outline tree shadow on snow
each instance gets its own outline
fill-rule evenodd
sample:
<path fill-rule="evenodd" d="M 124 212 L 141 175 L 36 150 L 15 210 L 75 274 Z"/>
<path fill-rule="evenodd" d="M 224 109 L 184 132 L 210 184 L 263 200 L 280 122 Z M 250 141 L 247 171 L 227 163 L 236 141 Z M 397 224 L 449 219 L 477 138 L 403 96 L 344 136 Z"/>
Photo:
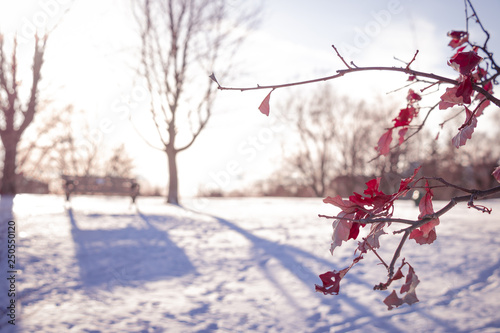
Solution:
<path fill-rule="evenodd" d="M 277 279 L 266 263 L 273 258 L 303 283 L 305 288 L 312 288 L 315 283 L 320 284 L 318 273 L 324 272 L 314 272 L 302 264 L 297 258 L 302 258 L 301 262 L 312 261 L 339 270 L 346 267 L 332 267 L 333 263 L 294 246 L 273 242 L 255 235 L 240 227 L 234 223 L 222 218 L 212 215 L 218 222 L 239 233 L 252 242 L 256 259 L 265 275 L 276 287 L 285 298 L 287 302 L 301 312 L 303 300 L 293 293 L 293 289 L 284 282 Z M 333 327 L 336 333 L 349 332 L 353 330 L 365 330 L 368 322 L 372 327 L 377 327 L 379 332 L 400 332 L 402 328 L 392 325 L 391 318 L 395 315 L 403 315 L 413 312 L 423 312 L 436 328 L 440 327 L 453 332 L 461 332 L 460 328 L 455 325 L 452 320 L 444 320 L 431 315 L 424 308 L 420 307 L 418 303 L 406 308 L 399 309 L 397 313 L 388 310 L 384 316 L 375 312 L 365 304 L 358 302 L 355 297 L 343 294 L 331 296 L 317 293 L 321 303 L 329 308 L 328 315 L 341 314 L 343 318 L 332 326 L 328 325 L 317 328 L 312 332 L 316 333 L 323 332 L 330 332 Z M 341 284 L 341 294 L 343 284 L 355 285 L 359 288 L 372 290 L 374 285 L 358 278 L 352 270 Z M 321 314 L 317 313 L 305 319 L 309 326 L 315 326 L 321 319 Z M 479 279 L 483 281 L 485 276 L 492 273 L 486 270 Z M 488 327 L 495 325 L 494 320 Z M 374 306 L 386 306 L 381 303 Z M 351 308 L 346 311 L 345 306 Z"/>
<path fill-rule="evenodd" d="M 146 281 L 154 281 L 172 277 L 177 277 L 196 272 L 194 267 L 184 252 L 171 240 L 166 232 L 158 229 L 150 222 L 149 218 L 140 213 L 125 215 L 106 215 L 94 214 L 76 218 L 71 207 L 67 211 L 71 226 L 71 233 L 76 246 L 76 255 L 79 267 L 81 279 L 85 287 L 103 287 L 112 288 L 118 286 L 137 286 Z M 94 219 L 103 220 L 102 224 L 111 219 L 130 219 L 133 225 L 118 229 L 85 229 L 85 221 L 89 220 L 95 225 Z M 169 216 L 161 216 L 164 221 L 168 220 Z"/>
<path fill-rule="evenodd" d="M 212 216 L 221 224 L 239 233 L 252 242 L 255 252 L 256 260 L 268 280 L 273 283 L 289 304 L 298 310 L 300 314 L 303 310 L 302 304 L 304 300 L 293 294 L 293 289 L 288 286 L 285 281 L 278 281 L 278 280 L 266 263 L 272 258 L 278 261 L 289 273 L 293 275 L 303 283 L 305 288 L 314 288 L 314 283 L 320 284 L 318 273 L 324 272 L 314 272 L 310 269 L 302 264 L 297 258 L 313 261 L 331 268 L 333 263 L 294 246 L 273 242 L 255 235 L 227 220 L 216 216 Z M 340 295 L 334 296 L 317 293 L 318 298 L 322 304 L 330 309 L 328 315 L 339 314 L 343 312 L 341 302 L 350 307 L 354 310 L 342 313 L 345 314 L 349 312 L 349 316 L 343 317 L 341 321 L 335 323 L 335 326 L 346 327 L 337 329 L 335 332 L 347 332 L 353 329 L 362 328 L 363 325 L 359 326 L 353 322 L 364 317 L 370 317 L 371 323 L 383 327 L 383 331 L 395 332 L 399 330 L 389 322 L 391 315 L 383 316 L 375 316 L 370 308 L 363 304 L 358 302 L 353 298 Z M 355 273 L 349 273 L 345 283 L 355 284 L 362 288 L 367 288 L 372 289 L 373 285 L 357 278 Z M 317 325 L 318 321 L 321 321 L 321 314 L 317 313 L 305 319 L 307 323 L 311 327 Z M 332 328 L 328 325 L 310 332 L 328 332 Z M 345 267 L 337 267 L 338 270 Z"/>

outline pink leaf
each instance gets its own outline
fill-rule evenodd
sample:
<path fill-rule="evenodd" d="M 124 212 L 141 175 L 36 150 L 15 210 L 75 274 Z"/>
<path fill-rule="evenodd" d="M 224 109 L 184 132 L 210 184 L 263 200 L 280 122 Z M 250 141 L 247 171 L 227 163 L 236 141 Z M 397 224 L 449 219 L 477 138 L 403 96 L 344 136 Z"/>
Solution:
<path fill-rule="evenodd" d="M 404 141 L 404 137 L 407 132 L 409 128 L 407 127 L 403 128 L 398 131 L 399 138 L 399 142 L 398 142 L 400 146 Z"/>
<path fill-rule="evenodd" d="M 357 210 L 357 205 L 347 200 L 343 200 L 341 196 L 337 194 L 337 196 L 333 198 L 329 196 L 323 200 L 324 203 L 328 203 L 340 208 L 343 212 L 348 213 L 353 213 Z"/>
<path fill-rule="evenodd" d="M 390 129 L 382 135 L 379 140 L 376 149 L 381 155 L 386 155 L 389 153 L 390 149 L 390 145 L 392 141 L 392 129 Z"/>
<path fill-rule="evenodd" d="M 267 116 L 269 116 L 270 110 L 270 101 L 271 93 L 272 93 L 274 89 L 273 89 L 264 99 L 259 107 L 260 112 L 266 115 Z"/>
<path fill-rule="evenodd" d="M 369 234 L 364 238 L 363 237 L 363 241 L 358 243 L 358 247 L 357 249 L 362 253 L 367 253 L 368 250 L 376 249 L 380 247 L 379 237 L 386 233 L 383 228 L 384 228 L 386 224 L 384 223 L 375 223 L 371 225 L 371 226 Z"/>
<path fill-rule="evenodd" d="M 452 140 L 452 142 L 457 149 L 461 146 L 465 145 L 467 140 L 471 138 L 475 128 L 477 125 L 477 120 L 475 115 L 467 108 L 465 108 L 466 112 L 466 120 L 463 125 L 459 128 L 459 132 Z"/>
<path fill-rule="evenodd" d="M 351 231 L 352 226 L 353 228 L 353 222 L 346 218 L 354 218 L 353 214 L 347 214 L 342 212 L 337 215 L 342 219 L 335 220 L 332 224 L 333 229 L 332 240 L 330 251 L 332 255 L 336 247 L 341 246 L 342 242 L 350 239 Z"/>
<path fill-rule="evenodd" d="M 493 172 L 492 174 L 495 179 L 500 183 L 500 166 L 498 166 Z"/>
<path fill-rule="evenodd" d="M 419 228 L 412 231 L 409 237 L 411 239 L 415 239 L 416 242 L 421 245 L 424 244 L 431 244 L 436 239 L 436 235 L 435 228 L 440 222 L 438 218 L 431 220 Z M 427 215 L 431 215 L 434 214 L 433 206 L 432 201 L 433 193 L 426 180 L 426 193 L 419 203 L 419 209 L 420 213 L 418 217 L 420 219 Z"/>
<path fill-rule="evenodd" d="M 395 290 L 393 290 L 391 294 L 383 301 L 388 307 L 388 310 L 392 310 L 394 307 L 398 307 L 403 304 L 403 300 L 397 296 L 397 294 Z"/>
<path fill-rule="evenodd" d="M 446 92 L 441 96 L 441 101 L 439 104 L 439 109 L 443 110 L 456 105 L 461 105 L 464 103 L 462 95 L 457 97 L 457 91 L 458 87 L 454 86 L 456 87 L 446 88 Z"/>

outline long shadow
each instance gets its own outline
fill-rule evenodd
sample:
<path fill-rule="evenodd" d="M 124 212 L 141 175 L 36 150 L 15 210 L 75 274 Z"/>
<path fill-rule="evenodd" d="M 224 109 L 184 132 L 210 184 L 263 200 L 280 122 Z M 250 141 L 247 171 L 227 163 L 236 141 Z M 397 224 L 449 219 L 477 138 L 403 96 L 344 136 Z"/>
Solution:
<path fill-rule="evenodd" d="M 251 241 L 259 256 L 263 253 L 275 259 L 292 274 L 300 280 L 308 287 L 313 287 L 313 283 L 318 283 L 320 282 L 316 272 L 313 272 L 298 261 L 296 257 L 302 257 L 330 267 L 332 263 L 326 260 L 294 246 L 280 244 L 258 237 L 227 220 L 216 216 L 211 216 L 223 225 L 239 233 Z M 342 322 L 334 324 L 340 326 L 350 323 L 360 318 L 366 316 L 374 317 L 370 308 L 356 301 L 352 298 L 337 296 L 327 296 L 317 293 L 320 302 L 330 308 L 329 314 L 333 314 L 341 312 L 339 301 L 339 297 L 359 312 L 347 317 Z M 287 301 L 297 309 L 301 309 L 300 300 L 295 299 L 287 286 L 276 280 L 276 279 L 265 264 L 260 265 L 266 276 L 283 294 Z M 387 319 L 392 316 L 388 315 L 371 320 L 381 325 L 384 329 L 383 331 L 397 332 L 400 330 L 391 324 Z M 372 285 L 357 278 L 354 274 L 350 274 L 348 278 L 350 282 L 365 287 L 372 288 Z M 306 319 L 309 326 L 317 325 L 318 317 L 314 315 Z M 330 331 L 331 326 L 319 327 L 315 332 L 326 332 Z"/>
<path fill-rule="evenodd" d="M 109 229 L 87 230 L 79 226 L 72 209 L 68 208 L 67 212 L 71 225 L 71 233 L 76 246 L 76 253 L 82 282 L 85 287 L 103 287 L 112 288 L 116 286 L 136 286 L 148 281 L 154 281 L 172 277 L 177 277 L 196 272 L 194 267 L 184 252 L 169 238 L 167 233 L 154 227 L 143 214 L 135 215 L 86 215 L 84 219 L 103 219 L 104 223 L 109 218 L 131 218 L 139 227 L 131 226 L 118 229 Z M 164 215 L 163 220 L 169 220 Z"/>

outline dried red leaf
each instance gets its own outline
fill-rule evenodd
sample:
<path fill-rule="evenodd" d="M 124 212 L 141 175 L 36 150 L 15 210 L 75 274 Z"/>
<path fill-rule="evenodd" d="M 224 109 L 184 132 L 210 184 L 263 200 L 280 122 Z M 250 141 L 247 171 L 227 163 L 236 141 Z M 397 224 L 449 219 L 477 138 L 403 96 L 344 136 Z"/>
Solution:
<path fill-rule="evenodd" d="M 343 212 L 348 213 L 353 213 L 357 211 L 358 206 L 348 200 L 343 200 L 341 196 L 337 195 L 336 197 L 331 197 L 329 196 L 323 200 L 324 203 L 328 203 L 340 208 Z"/>
<path fill-rule="evenodd" d="M 452 31 L 448 33 L 448 36 L 452 38 L 448 45 L 452 47 L 453 48 L 455 48 L 462 45 L 463 44 L 468 41 L 468 33 L 464 31 Z"/>
<path fill-rule="evenodd" d="M 363 238 L 363 241 L 358 243 L 357 251 L 360 251 L 360 253 L 367 253 L 368 250 L 376 249 L 380 247 L 379 237 L 387 233 L 383 230 L 387 223 L 373 223 L 370 228 L 370 232 L 367 236 Z"/>
<path fill-rule="evenodd" d="M 414 90 L 410 89 L 409 90 L 407 97 L 407 101 L 411 104 L 412 104 L 417 101 L 419 101 L 421 100 L 421 96 L 413 91 Z"/>
<path fill-rule="evenodd" d="M 319 275 L 323 285 L 321 286 L 315 284 L 315 289 L 317 292 L 321 292 L 327 295 L 327 294 L 334 295 L 338 295 L 340 286 L 340 282 L 346 274 L 356 263 L 360 261 L 360 260 L 364 258 L 360 255 L 354 259 L 350 266 L 338 272 L 336 270 L 327 272 Z"/>
<path fill-rule="evenodd" d="M 378 143 L 377 147 L 375 149 L 382 155 L 387 155 L 390 151 L 390 145 L 392 141 L 392 129 L 390 129 L 382 135 L 379 140 Z"/>
<path fill-rule="evenodd" d="M 456 97 L 462 97 L 464 103 L 469 104 L 471 103 L 471 97 L 474 91 L 472 85 L 471 77 L 470 76 L 466 76 L 457 88 L 456 92 L 455 93 Z"/>
<path fill-rule="evenodd" d="M 338 214 L 339 219 L 335 220 L 332 224 L 333 231 L 332 236 L 332 241 L 330 251 L 332 255 L 336 247 L 341 246 L 342 242 L 351 239 L 351 237 L 356 232 L 351 233 L 351 229 L 355 223 L 348 219 L 354 219 L 354 214 L 346 214 L 342 212 Z M 358 227 L 359 229 L 359 224 L 357 223 Z M 356 236 L 357 238 L 357 233 Z"/>
<path fill-rule="evenodd" d="M 398 117 L 394 118 L 393 121 L 395 122 L 394 127 L 400 127 L 409 125 L 413 119 L 418 113 L 417 109 L 412 106 L 400 110 Z"/>
<path fill-rule="evenodd" d="M 482 59 L 477 53 L 473 51 L 467 52 L 459 52 L 453 56 L 449 62 L 449 65 L 462 74 L 466 76 L 471 74 L 472 72 Z"/>
<path fill-rule="evenodd" d="M 388 310 L 392 310 L 394 307 L 398 307 L 405 303 L 411 305 L 419 301 L 416 295 L 416 288 L 420 282 L 411 265 L 406 263 L 403 258 L 403 262 L 398 271 L 395 275 L 392 280 L 396 280 L 403 277 L 401 270 L 404 265 L 408 265 L 408 272 L 405 283 L 403 285 L 400 290 L 400 294 L 405 294 L 401 299 L 397 294 L 395 289 L 383 302 L 388 306 Z"/>
<path fill-rule="evenodd" d="M 440 222 L 438 218 L 436 218 L 431 220 L 417 229 L 413 230 L 410 234 L 409 238 L 414 239 L 419 245 L 426 244 L 431 244 L 436 239 L 436 235 L 435 228 Z M 426 181 L 426 192 L 424 196 L 421 200 L 419 204 L 419 209 L 420 213 L 418 217 L 420 219 L 427 215 L 431 215 L 434 214 L 433 206 L 432 201 L 433 193 L 429 185 L 428 181 Z"/>
<path fill-rule="evenodd" d="M 441 96 L 441 101 L 439 104 L 439 109 L 443 110 L 456 105 L 461 105 L 464 103 L 463 98 L 461 95 L 457 97 L 457 91 L 458 87 L 457 86 L 449 88 L 446 88 L 446 92 Z"/>
<path fill-rule="evenodd" d="M 406 134 L 409 128 L 407 127 L 403 128 L 398 131 L 399 139 L 399 141 L 398 142 L 400 146 L 404 141 L 404 137 Z"/>
<path fill-rule="evenodd" d="M 272 93 L 274 89 L 273 89 L 264 99 L 259 107 L 260 112 L 266 115 L 267 116 L 269 116 L 270 110 L 270 101 L 271 93 Z"/>
<path fill-rule="evenodd" d="M 452 142 L 457 149 L 461 146 L 465 145 L 466 141 L 471 138 L 475 128 L 477 125 L 477 120 L 475 115 L 467 108 L 465 108 L 466 114 L 466 119 L 463 125 L 459 128 L 459 132 L 452 140 Z"/>

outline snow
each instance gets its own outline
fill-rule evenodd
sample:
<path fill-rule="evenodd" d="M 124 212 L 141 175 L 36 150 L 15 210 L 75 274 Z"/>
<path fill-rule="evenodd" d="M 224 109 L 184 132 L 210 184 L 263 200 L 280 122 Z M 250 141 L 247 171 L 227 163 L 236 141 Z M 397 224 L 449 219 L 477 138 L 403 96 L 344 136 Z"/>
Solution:
<path fill-rule="evenodd" d="M 385 279 L 386 273 L 373 254 L 368 255 L 350 270 L 342 282 L 338 297 L 314 292 L 314 283 L 320 283 L 318 274 L 347 267 L 354 257 L 355 242 L 351 240 L 335 250 L 334 256 L 330 256 L 331 220 L 317 218 L 318 214 L 334 215 L 337 208 L 322 203 L 321 199 L 278 198 L 186 199 L 181 207 L 164 204 L 164 198 L 139 198 L 136 206 L 131 206 L 129 198 L 89 196 L 75 196 L 68 206 L 62 196 L 40 195 L 19 195 L 14 199 L 13 212 L 17 227 L 18 263 L 16 326 L 20 332 L 405 332 L 500 332 L 500 279 L 499 222 L 500 200 L 484 201 L 486 206 L 494 209 L 490 216 L 459 205 L 442 218 L 437 230 L 438 238 L 434 244 L 420 246 L 409 240 L 401 255 L 413 266 L 420 280 L 416 293 L 421 302 L 389 311 L 382 301 L 392 290 L 374 292 L 372 287 Z M 400 238 L 390 235 L 383 235 L 380 255 L 388 261 Z M 396 213 L 403 217 L 415 218 L 419 212 L 410 200 L 397 205 Z M 434 208 L 442 207 L 446 202 L 436 202 Z M 12 325 L 3 325 L 7 333 Z M 401 282 L 393 287 L 399 289 Z"/>

